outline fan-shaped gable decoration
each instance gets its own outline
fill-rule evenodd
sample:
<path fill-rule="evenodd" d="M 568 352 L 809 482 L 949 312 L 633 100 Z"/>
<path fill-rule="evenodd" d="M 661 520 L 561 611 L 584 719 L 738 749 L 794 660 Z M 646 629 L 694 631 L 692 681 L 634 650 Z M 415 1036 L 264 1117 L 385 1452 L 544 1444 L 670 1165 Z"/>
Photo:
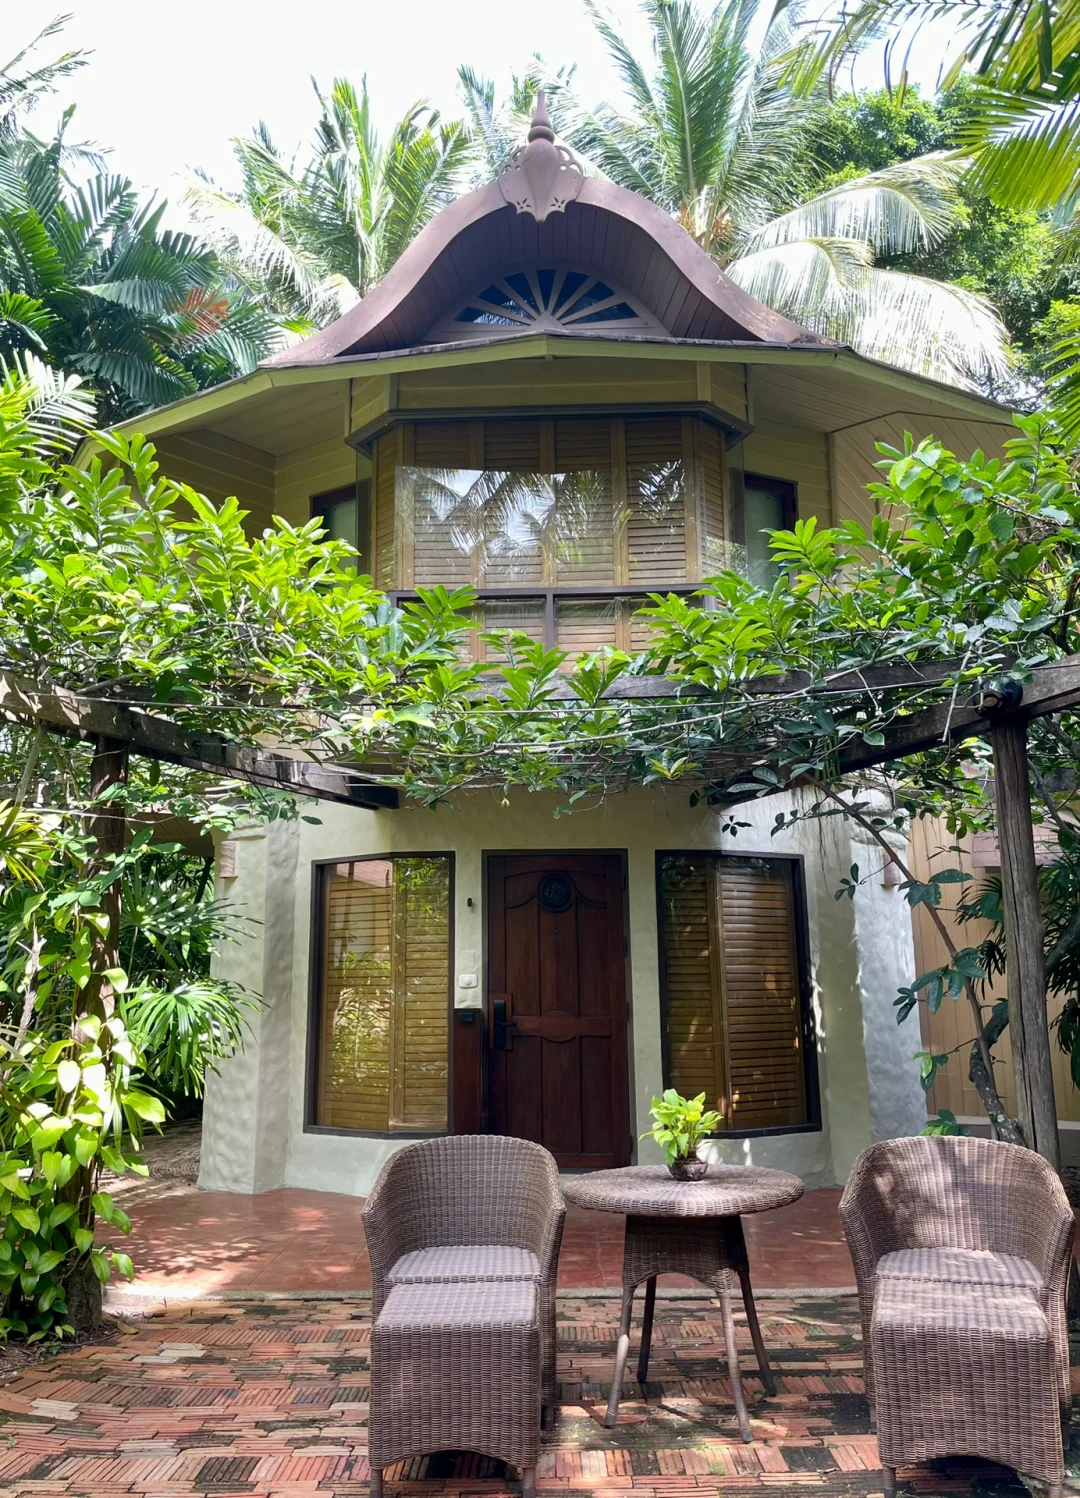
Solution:
<path fill-rule="evenodd" d="M 383 279 L 356 307 L 321 332 L 266 362 L 271 365 L 305 365 L 380 352 L 409 350 L 441 344 L 510 338 L 537 331 L 608 340 L 636 338 L 835 346 L 764 306 L 734 284 L 671 216 L 647 199 L 607 181 L 586 178 L 570 153 L 556 142 L 541 93 L 526 144 L 515 153 L 496 180 L 448 205 L 424 228 Z"/>

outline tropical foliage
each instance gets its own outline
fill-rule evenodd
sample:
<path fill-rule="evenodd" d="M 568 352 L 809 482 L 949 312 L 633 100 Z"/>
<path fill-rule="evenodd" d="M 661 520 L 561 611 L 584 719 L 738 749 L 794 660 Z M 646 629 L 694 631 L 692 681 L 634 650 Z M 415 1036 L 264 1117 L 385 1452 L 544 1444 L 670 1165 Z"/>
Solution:
<path fill-rule="evenodd" d="M 76 51 L 69 51 L 44 63 L 33 60 L 31 55 L 42 42 L 61 31 L 66 18 L 57 18 L 43 28 L 29 44 L 0 67 L 0 141 L 11 141 L 17 138 L 27 117 L 55 88 L 58 83 L 86 64 L 85 56 Z"/>
<path fill-rule="evenodd" d="M 162 227 L 165 203 L 142 199 L 129 180 L 105 170 L 101 152 L 69 140 L 73 110 L 68 109 L 51 139 L 42 140 L 25 128 L 25 114 L 83 59 L 70 53 L 27 72 L 25 51 L 0 71 L 0 356 L 29 350 L 67 373 L 82 373 L 93 383 L 99 421 L 108 422 L 172 400 L 250 369 L 278 346 L 280 334 L 270 317 L 247 300 L 205 244 Z M 48 27 L 34 45 L 56 30 Z"/>
<path fill-rule="evenodd" d="M 607 14 L 589 5 L 623 87 L 625 104 L 587 108 L 566 89 L 556 97 L 558 125 L 568 142 L 613 180 L 651 198 L 673 213 L 739 285 L 763 302 L 803 325 L 850 343 L 863 353 L 956 383 L 974 385 L 1001 377 L 1004 367 L 1002 331 L 993 306 L 975 291 L 881 264 L 881 260 L 931 249 L 947 236 L 961 216 L 957 187 L 963 164 L 936 153 L 891 163 L 864 175 L 824 182 L 812 148 L 821 99 L 795 94 L 784 82 L 795 35 L 784 7 L 774 9 L 766 25 L 757 0 L 727 0 L 706 10 L 691 0 L 650 0 L 646 7 L 653 34 L 653 58 L 637 58 Z"/>
<path fill-rule="evenodd" d="M 358 89 L 339 77 L 327 95 L 315 88 L 318 110 L 314 148 L 307 160 L 285 159 L 264 123 L 250 136 L 232 143 L 243 186 L 235 193 L 201 176 L 188 186 L 187 201 L 225 265 L 255 299 L 294 333 L 308 331 L 342 314 L 380 280 L 426 222 L 462 190 L 472 148 L 463 122 L 445 122 L 423 102 L 411 106 L 382 141 L 374 126 L 366 78 Z"/>
<path fill-rule="evenodd" d="M 61 369 L 86 374 L 99 392 L 98 417 L 107 422 L 168 401 L 251 368 L 277 345 L 272 320 L 229 288 L 212 253 L 190 237 L 161 228 L 164 205 L 142 201 L 128 180 L 100 172 L 76 184 L 72 183 L 63 132 L 44 145 L 27 136 L 0 149 L 0 348 L 33 350 Z"/>
<path fill-rule="evenodd" d="M 986 297 L 997 308 L 1010 339 L 1010 371 L 1004 383 L 991 384 L 990 392 L 1028 409 L 1045 396 L 1047 356 L 1045 323 L 1055 299 L 1067 301 L 1075 279 L 1057 257 L 1055 232 L 1046 215 L 1029 208 L 997 205 L 967 172 L 958 182 L 956 220 L 946 236 L 931 248 L 884 259 L 885 263 L 937 279 L 955 282 Z M 978 110 L 978 89 L 969 79 L 963 78 L 931 100 L 913 88 L 835 95 L 820 112 L 815 127 L 815 156 L 827 170 L 826 183 L 845 180 L 932 152 L 956 151 L 967 137 Z"/>
<path fill-rule="evenodd" d="M 888 57 L 919 40 L 926 27 L 934 27 L 952 51 L 952 78 L 967 68 L 978 88 L 977 104 L 964 142 L 973 159 L 970 186 L 1010 212 L 1044 214 L 1054 229 L 1058 264 L 1075 272 L 1080 262 L 1080 220 L 1077 216 L 1080 184 L 1080 50 L 1077 46 L 1078 10 L 1075 1 L 973 4 L 968 0 L 934 0 L 926 5 L 908 0 L 859 0 L 838 19 L 822 23 L 801 48 L 790 78 L 804 94 L 813 93 L 825 71 L 834 76 L 846 60 L 884 38 Z M 1052 387 L 1059 415 L 1072 438 L 1080 437 L 1080 316 L 1058 317 L 1061 336 L 1051 363 Z"/>
<path fill-rule="evenodd" d="M 0 807 L 6 851 L 6 877 L 0 889 L 0 941 L 4 951 L 0 978 L 0 1218 L 0 1338 L 14 1331 L 32 1338 L 73 1333 L 74 1324 L 96 1319 L 88 1304 L 91 1283 L 107 1281 L 113 1268 L 131 1277 L 131 1258 L 113 1248 L 94 1244 L 94 1225 L 97 1218 L 126 1233 L 131 1225 L 100 1185 L 101 1168 L 146 1173 L 137 1156 L 143 1122 L 160 1123 L 165 1116 L 161 1102 L 138 1085 L 140 1058 L 119 1014 L 100 1011 L 84 998 L 92 992 L 94 938 L 108 922 L 102 907 L 106 888 L 119 873 L 116 864 L 95 860 L 92 841 L 71 830 L 66 818 L 43 816 Z M 122 974 L 113 973 L 113 981 L 123 988 Z"/>

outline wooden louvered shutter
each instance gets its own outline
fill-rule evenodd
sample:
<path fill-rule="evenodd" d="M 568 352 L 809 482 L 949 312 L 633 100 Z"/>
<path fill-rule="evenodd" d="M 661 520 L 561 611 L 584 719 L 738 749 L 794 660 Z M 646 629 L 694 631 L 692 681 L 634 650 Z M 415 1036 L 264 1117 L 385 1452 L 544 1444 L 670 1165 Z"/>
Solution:
<path fill-rule="evenodd" d="M 561 488 L 559 504 L 562 510 L 555 579 L 560 586 L 612 585 L 615 581 L 611 419 L 566 419 L 554 421 L 554 466 Z M 589 643 L 584 649 L 600 648 Z"/>
<path fill-rule="evenodd" d="M 446 858 L 411 858 L 395 860 L 395 966 L 390 1038 L 392 1070 L 389 1118 L 390 1128 L 443 1131 L 447 1128 L 448 1086 L 449 926 L 449 870 Z"/>
<path fill-rule="evenodd" d="M 681 417 L 627 418 L 625 423 L 627 580 L 634 589 L 651 589 L 687 581 L 686 490 L 687 478 Z"/>
<path fill-rule="evenodd" d="M 413 440 L 413 461 L 416 466 L 440 468 L 458 468 L 467 469 L 474 466 L 471 460 L 473 438 L 470 423 L 461 421 L 425 421 L 412 424 Z"/>
<path fill-rule="evenodd" d="M 722 986 L 715 916 L 715 861 L 705 856 L 675 857 L 665 859 L 661 872 L 662 892 L 668 1083 L 687 1098 L 705 1092 L 710 1104 L 726 1115 L 728 1111 L 724 1041 Z"/>
<path fill-rule="evenodd" d="M 576 656 L 597 651 L 606 646 L 615 647 L 619 642 L 620 624 L 624 610 L 620 602 L 610 598 L 596 599 L 560 599 L 555 602 L 555 636 L 558 647 L 571 653 L 566 668 L 572 667 Z"/>
<path fill-rule="evenodd" d="M 489 420 L 484 423 L 484 467 L 491 470 L 539 473 L 551 467 L 544 462 L 545 437 L 550 437 L 545 429 L 549 424 L 539 420 L 522 419 L 518 420 Z"/>
<path fill-rule="evenodd" d="M 333 866 L 322 878 L 319 1065 L 315 1123 L 328 1127 L 379 1131 L 409 1130 L 442 1131 L 447 1127 L 449 1004 L 449 862 L 446 857 L 358 860 Z"/>
<path fill-rule="evenodd" d="M 729 1092 L 734 1126 L 742 1129 L 793 1126 L 806 1121 L 804 1066 L 791 864 L 783 860 L 725 857 L 720 859 L 720 941 L 722 946 Z"/>
<path fill-rule="evenodd" d="M 434 421 L 409 424 L 406 435 L 411 451 L 409 464 L 403 469 L 399 497 L 399 524 L 407 534 L 405 547 L 411 558 L 411 575 L 406 586 L 444 586 L 450 589 L 474 583 L 476 538 L 469 523 L 468 503 L 461 503 L 461 491 L 468 492 L 468 479 L 459 477 L 463 470 L 468 475 L 473 441 L 471 428 L 468 422 Z"/>
<path fill-rule="evenodd" d="M 794 1127 L 807 1121 L 800 993 L 795 930 L 794 889 L 790 864 L 785 860 L 707 855 L 670 855 L 661 867 L 668 1081 L 686 1097 L 703 1092 L 723 1116 L 723 1127 L 735 1130 Z"/>

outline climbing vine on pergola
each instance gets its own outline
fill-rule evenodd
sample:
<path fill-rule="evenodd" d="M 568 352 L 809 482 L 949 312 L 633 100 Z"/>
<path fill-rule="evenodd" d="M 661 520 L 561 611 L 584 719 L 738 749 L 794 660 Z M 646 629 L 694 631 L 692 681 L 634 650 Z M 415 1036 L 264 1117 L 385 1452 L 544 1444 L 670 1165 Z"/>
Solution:
<path fill-rule="evenodd" d="M 1046 423 L 1025 418 L 1008 462 L 956 458 L 931 441 L 886 457 L 886 479 L 872 491 L 879 514 L 868 534 L 853 524 L 820 533 L 811 521 L 772 537 L 778 581 L 766 592 L 731 571 L 703 586 L 700 600 L 657 596 L 644 613 L 653 629 L 650 649 L 633 659 L 615 652 L 571 663 L 521 636 L 503 640 L 509 663 L 493 670 L 462 659 L 474 597 L 433 588 L 399 610 L 348 567 L 347 547 L 320 541 L 315 522 L 248 540 L 235 500 L 219 508 L 160 474 L 150 445 L 106 436 L 106 464 L 43 478 L 17 525 L 6 525 L 0 632 L 0 706 L 12 721 L 93 740 L 94 831 L 104 850 L 120 847 L 129 753 L 294 793 L 389 810 L 402 794 L 435 803 L 476 790 L 551 789 L 568 809 L 637 785 L 675 783 L 716 805 L 806 787 L 799 814 L 862 816 L 890 855 L 881 820 L 859 800 L 859 783 L 886 773 L 901 811 L 943 811 L 958 831 L 989 815 L 985 775 L 970 771 L 991 757 L 1004 878 L 1010 1020 L 1020 1103 L 1019 1134 L 999 1103 L 974 973 L 955 964 L 945 981 L 968 996 L 978 1025 L 976 1079 L 994 1126 L 1055 1158 L 1057 1149 L 1027 762 L 1028 730 L 1080 704 L 1074 615 L 1080 559 L 1080 501 L 1067 460 Z M 1071 763 L 1071 738 L 1033 729 L 1042 767 Z"/>

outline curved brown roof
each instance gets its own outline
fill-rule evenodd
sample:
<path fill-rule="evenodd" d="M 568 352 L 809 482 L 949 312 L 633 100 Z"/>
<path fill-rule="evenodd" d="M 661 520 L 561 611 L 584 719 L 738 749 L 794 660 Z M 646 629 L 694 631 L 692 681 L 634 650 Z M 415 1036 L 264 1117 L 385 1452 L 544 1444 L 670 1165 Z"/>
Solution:
<path fill-rule="evenodd" d="M 351 355 L 415 348 L 429 342 L 432 329 L 492 279 L 525 264 L 549 259 L 605 273 L 645 306 L 671 338 L 831 346 L 831 341 L 814 334 L 765 307 L 733 283 L 670 215 L 647 199 L 605 180 L 586 179 L 563 150 L 560 186 L 538 210 L 521 190 L 506 188 L 507 175 L 523 176 L 519 165 L 509 169 L 496 180 L 453 202 L 428 223 L 383 279 L 356 307 L 322 331 L 267 361 L 271 366 L 315 363 Z M 529 140 L 540 134 L 542 150 L 555 151 L 535 124 Z M 600 330 L 577 336 L 605 338 Z"/>

